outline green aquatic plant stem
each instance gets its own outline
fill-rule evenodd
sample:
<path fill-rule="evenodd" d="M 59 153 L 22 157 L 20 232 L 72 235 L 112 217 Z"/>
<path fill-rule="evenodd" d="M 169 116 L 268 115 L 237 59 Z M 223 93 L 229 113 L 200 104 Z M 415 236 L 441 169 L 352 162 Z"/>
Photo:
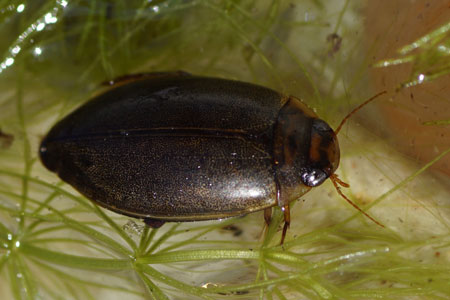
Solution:
<path fill-rule="evenodd" d="M 25 221 L 22 215 L 26 210 L 27 206 L 29 180 L 32 164 L 31 148 L 27 132 L 27 127 L 26 123 L 24 110 L 23 89 L 23 65 L 19 64 L 17 75 L 17 79 L 16 96 L 17 97 L 16 104 L 17 114 L 21 130 L 21 134 L 23 135 L 23 152 L 24 170 L 22 180 L 22 192 L 21 190 L 22 198 L 21 204 L 20 206 L 21 212 L 19 224 L 20 231 L 24 230 Z"/>
<path fill-rule="evenodd" d="M 139 270 L 138 269 L 138 274 L 145 284 L 145 286 L 149 295 L 155 300 L 169 300 L 168 296 L 151 280 L 148 276 Z"/>
<path fill-rule="evenodd" d="M 397 51 L 400 57 L 384 59 L 374 64 L 375 67 L 389 67 L 401 64 L 410 63 L 412 64 L 413 69 L 409 76 L 408 80 L 401 84 L 399 88 L 406 88 L 422 84 L 425 82 L 429 82 L 446 75 L 449 74 L 450 61 L 449 56 L 450 41 L 448 33 L 450 29 L 450 23 L 448 22 L 436 29 L 425 34 L 411 43 L 404 46 Z"/>
<path fill-rule="evenodd" d="M 434 121 L 429 121 L 423 122 L 423 125 L 427 125 L 427 126 L 431 125 L 432 126 L 434 125 L 443 126 L 441 125 L 446 126 L 450 125 L 450 120 L 432 120 Z"/>
<path fill-rule="evenodd" d="M 49 271 L 53 275 L 58 278 L 62 278 L 71 281 L 71 282 L 101 288 L 106 288 L 124 292 L 145 297 L 145 294 L 134 289 L 130 288 L 126 288 L 112 284 L 106 284 L 91 280 L 88 280 L 82 277 L 79 277 L 69 273 L 62 271 L 55 267 L 51 265 L 42 262 L 38 259 L 34 258 L 33 263 L 44 269 Z"/>
<path fill-rule="evenodd" d="M 213 249 L 209 250 L 192 250 L 174 251 L 160 254 L 158 253 L 135 259 L 138 264 L 161 264 L 175 262 L 197 261 L 201 260 L 234 259 L 259 259 L 261 252 L 256 250 L 250 250 L 232 249 L 220 250 Z"/>
<path fill-rule="evenodd" d="M 152 253 L 165 241 L 169 238 L 180 224 L 178 223 L 174 224 L 173 224 L 171 228 L 154 242 L 147 251 L 146 254 L 148 255 Z"/>
<path fill-rule="evenodd" d="M 111 228 L 126 242 L 131 249 L 136 249 L 137 245 L 135 241 L 125 232 L 121 226 L 120 226 L 108 216 L 104 213 L 102 209 L 97 206 L 93 206 L 94 209 L 101 218 L 106 221 L 106 222 L 109 226 Z"/>
<path fill-rule="evenodd" d="M 89 269 L 96 270 L 94 269 L 113 270 L 124 270 L 133 268 L 133 264 L 131 259 L 111 259 L 93 258 L 81 256 L 66 254 L 60 252 L 49 250 L 44 248 L 38 247 L 24 243 L 20 247 L 20 252 L 29 256 L 38 258 L 47 262 L 69 267 L 84 269 Z"/>
<path fill-rule="evenodd" d="M 143 264 L 137 264 L 136 267 L 141 276 L 149 276 L 172 287 L 190 294 L 200 297 L 204 299 L 210 300 L 215 299 L 205 295 L 208 291 L 207 289 L 199 287 L 189 285 L 174 278 L 169 276 L 167 276 L 160 272 L 150 266 Z"/>
<path fill-rule="evenodd" d="M 440 40 L 445 37 L 447 32 L 450 31 L 450 22 L 449 22 L 430 32 L 420 38 L 409 44 L 401 48 L 398 52 L 403 55 L 404 55 L 410 52 L 415 49 L 426 46 L 427 47 L 430 43 L 431 42 L 435 40 Z"/>

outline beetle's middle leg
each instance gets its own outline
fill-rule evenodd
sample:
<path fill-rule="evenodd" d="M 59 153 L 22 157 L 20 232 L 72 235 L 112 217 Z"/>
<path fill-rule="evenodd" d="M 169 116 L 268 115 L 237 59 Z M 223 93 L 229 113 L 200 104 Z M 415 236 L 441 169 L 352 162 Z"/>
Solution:
<path fill-rule="evenodd" d="M 268 207 L 270 208 L 265 208 L 264 211 L 264 219 L 267 226 L 267 228 L 270 224 L 272 215 L 272 207 Z"/>
<path fill-rule="evenodd" d="M 289 229 L 290 221 L 290 213 L 289 200 L 286 196 L 286 194 L 282 192 L 281 186 L 278 180 L 276 178 L 275 182 L 276 186 L 276 201 L 278 205 L 282 210 L 284 214 L 284 223 L 281 240 L 280 244 L 281 246 L 284 242 L 286 235 L 288 227 Z"/>
<path fill-rule="evenodd" d="M 288 227 L 289 229 L 290 223 L 290 211 L 289 204 L 287 204 L 282 207 L 282 210 L 284 214 L 284 223 L 281 240 L 280 244 L 281 246 L 284 242 L 284 241 Z"/>

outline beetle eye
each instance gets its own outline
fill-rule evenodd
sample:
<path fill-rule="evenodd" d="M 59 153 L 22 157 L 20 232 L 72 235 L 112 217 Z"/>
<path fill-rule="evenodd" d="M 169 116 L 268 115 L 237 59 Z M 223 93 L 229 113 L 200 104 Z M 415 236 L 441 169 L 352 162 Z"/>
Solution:
<path fill-rule="evenodd" d="M 324 182 L 328 177 L 327 173 L 319 169 L 314 169 L 314 170 L 302 172 L 301 179 L 304 184 L 308 186 L 313 187 L 317 186 Z"/>

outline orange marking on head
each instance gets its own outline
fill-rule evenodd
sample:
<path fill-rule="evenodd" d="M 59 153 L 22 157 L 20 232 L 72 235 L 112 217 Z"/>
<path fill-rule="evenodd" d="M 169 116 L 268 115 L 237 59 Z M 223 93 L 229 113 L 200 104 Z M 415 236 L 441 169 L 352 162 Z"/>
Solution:
<path fill-rule="evenodd" d="M 320 146 L 322 138 L 321 137 L 319 134 L 313 134 L 311 137 L 311 142 L 309 155 L 310 159 L 312 162 L 316 162 L 320 160 Z"/>

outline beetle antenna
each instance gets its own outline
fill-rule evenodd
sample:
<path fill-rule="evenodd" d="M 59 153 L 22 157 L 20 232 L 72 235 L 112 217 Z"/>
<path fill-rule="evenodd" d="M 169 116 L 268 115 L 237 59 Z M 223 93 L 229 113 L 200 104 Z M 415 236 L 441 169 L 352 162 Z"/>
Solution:
<path fill-rule="evenodd" d="M 336 136 L 340 130 L 345 123 L 350 117 L 364 106 L 378 97 L 388 92 L 386 91 L 382 91 L 364 102 L 354 109 L 349 113 L 347 115 L 341 122 L 335 131 Z"/>
<path fill-rule="evenodd" d="M 330 178 L 335 188 L 340 195 L 351 205 L 367 217 L 376 224 L 384 228 L 385 226 L 376 220 L 365 212 L 358 206 L 347 197 L 342 191 L 340 186 L 347 188 L 350 186 L 338 178 L 337 174 L 333 174 L 328 178 Z M 374 100 L 378 97 L 388 92 L 386 91 L 382 91 L 365 101 L 350 112 L 346 115 L 337 128 L 334 132 L 337 135 L 343 126 L 351 116 L 359 110 L 370 102 Z"/>
<path fill-rule="evenodd" d="M 344 187 L 349 187 L 349 184 L 346 183 L 341 180 L 340 180 L 336 174 L 332 174 L 329 178 L 330 178 L 333 184 L 337 191 L 346 201 L 363 214 L 376 224 L 384 228 L 385 226 L 376 220 L 365 212 L 358 206 L 353 202 L 346 196 L 344 195 L 339 186 L 340 185 Z"/>

